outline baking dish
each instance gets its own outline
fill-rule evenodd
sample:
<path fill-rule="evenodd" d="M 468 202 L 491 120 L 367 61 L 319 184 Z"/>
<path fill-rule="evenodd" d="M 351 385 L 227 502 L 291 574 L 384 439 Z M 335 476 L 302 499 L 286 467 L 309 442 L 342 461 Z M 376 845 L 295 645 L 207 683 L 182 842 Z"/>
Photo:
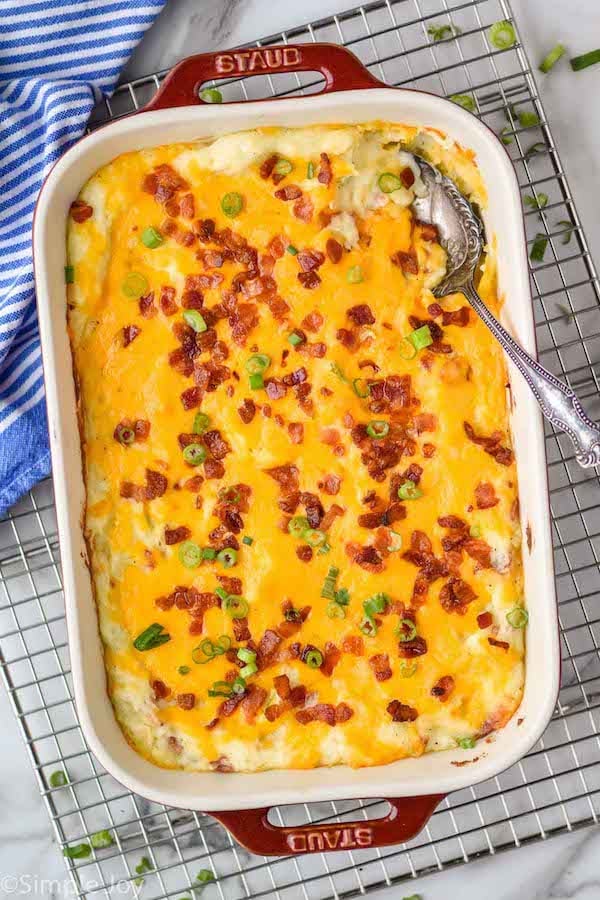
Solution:
<path fill-rule="evenodd" d="M 530 612 L 524 697 L 519 711 L 504 729 L 483 742 L 475 760 L 468 751 L 452 750 L 367 769 L 353 770 L 343 767 L 297 771 L 279 771 L 226 775 L 163 770 L 142 759 L 124 740 L 104 687 L 104 666 L 81 522 L 85 499 L 69 342 L 66 328 L 64 274 L 66 221 L 70 204 L 90 175 L 121 153 L 167 142 L 186 141 L 264 125 L 288 126 L 378 119 L 433 126 L 474 150 L 490 197 L 485 217 L 488 234 L 496 237 L 500 291 L 504 298 L 503 321 L 528 351 L 536 349 L 520 199 L 515 174 L 502 145 L 482 123 L 454 104 L 423 92 L 385 88 L 349 53 L 338 46 L 313 44 L 203 55 L 185 60 L 172 71 L 147 110 L 95 131 L 69 151 L 53 168 L 39 197 L 34 226 L 34 252 L 58 519 L 75 696 L 82 728 L 91 750 L 116 779 L 146 798 L 173 806 L 213 812 L 248 849 L 264 854 L 353 848 L 397 843 L 417 833 L 444 794 L 493 776 L 525 754 L 540 736 L 553 711 L 559 683 L 559 653 L 543 429 L 538 407 L 518 375 L 511 382 L 511 424 L 519 478 L 522 529 L 527 538 L 523 549 L 526 601 Z M 316 70 L 326 78 L 323 93 L 305 98 L 205 106 L 198 99 L 198 86 L 208 79 L 226 76 Z M 390 815 L 374 822 L 281 829 L 269 825 L 266 816 L 270 805 L 369 797 L 393 797 Z"/>

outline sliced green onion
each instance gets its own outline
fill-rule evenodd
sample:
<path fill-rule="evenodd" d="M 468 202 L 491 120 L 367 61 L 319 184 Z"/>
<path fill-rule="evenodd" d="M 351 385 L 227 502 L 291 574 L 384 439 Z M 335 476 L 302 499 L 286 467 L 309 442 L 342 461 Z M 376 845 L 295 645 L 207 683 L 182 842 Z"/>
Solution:
<path fill-rule="evenodd" d="M 91 853 L 91 848 L 89 844 L 85 843 L 64 847 L 63 850 L 63 854 L 66 858 L 73 859 L 81 859 L 89 857 Z"/>
<path fill-rule="evenodd" d="M 364 616 L 359 626 L 360 631 L 367 636 L 372 637 L 377 634 L 378 628 L 375 622 L 372 618 L 368 616 Z"/>
<path fill-rule="evenodd" d="M 215 876 L 211 870 L 205 869 L 201 869 L 197 875 L 196 880 L 202 884 L 206 884 L 210 882 L 215 880 Z"/>
<path fill-rule="evenodd" d="M 204 462 L 207 456 L 207 450 L 202 444 L 196 443 L 190 443 L 182 450 L 183 459 L 189 464 L 193 466 L 197 466 Z"/>
<path fill-rule="evenodd" d="M 579 71 L 600 62 L 600 49 L 597 49 L 571 59 L 570 64 L 573 71 Z"/>
<path fill-rule="evenodd" d="M 275 164 L 273 168 L 273 173 L 279 176 L 285 176 L 289 174 L 293 169 L 293 165 L 290 160 L 283 157 L 280 157 Z"/>
<path fill-rule="evenodd" d="M 91 835 L 90 842 L 94 849 L 100 849 L 108 847 L 114 844 L 114 839 L 109 830 L 102 830 Z"/>
<path fill-rule="evenodd" d="M 308 520 L 305 516 L 294 516 L 288 523 L 288 532 L 294 537 L 299 539 L 303 538 L 310 529 L 310 524 Z"/>
<path fill-rule="evenodd" d="M 390 597 L 386 593 L 381 592 L 374 595 L 362 603 L 366 618 L 373 619 L 375 615 L 385 612 L 386 609 L 390 601 Z"/>
<path fill-rule="evenodd" d="M 201 435 L 205 433 L 210 427 L 210 417 L 206 413 L 202 412 L 198 412 L 195 416 L 192 428 L 192 432 L 195 434 Z"/>
<path fill-rule="evenodd" d="M 295 332 L 292 332 L 287 339 L 290 344 L 295 347 L 302 343 L 304 339 L 300 335 Z"/>
<path fill-rule="evenodd" d="M 64 271 L 65 283 L 69 284 L 74 283 L 74 268 L 71 264 L 64 267 Z"/>
<path fill-rule="evenodd" d="M 237 595 L 228 595 L 223 601 L 222 608 L 231 619 L 241 619 L 246 617 L 249 610 L 249 606 L 246 599 Z"/>
<path fill-rule="evenodd" d="M 361 283 L 364 279 L 362 269 L 360 265 L 354 265 L 347 270 L 346 277 L 348 283 L 353 284 Z"/>
<path fill-rule="evenodd" d="M 229 192 L 222 197 L 221 204 L 221 209 L 226 216 L 230 218 L 234 218 L 238 216 L 243 209 L 244 201 L 242 195 L 236 192 Z"/>
<path fill-rule="evenodd" d="M 244 647 L 239 647 L 237 654 L 237 658 L 243 662 L 247 664 L 252 663 L 256 661 L 256 652 L 248 648 Z"/>
<path fill-rule="evenodd" d="M 206 638 L 197 646 L 192 651 L 192 660 L 197 664 L 204 664 L 219 656 L 223 655 L 231 646 L 231 638 L 227 635 L 221 635 L 215 643 L 210 638 Z"/>
<path fill-rule="evenodd" d="M 177 670 L 180 675 L 184 676 L 190 673 L 191 670 L 189 666 L 185 665 L 180 665 Z"/>
<path fill-rule="evenodd" d="M 241 694 L 246 690 L 246 686 L 245 681 L 242 677 L 238 676 L 232 683 L 231 687 L 232 689 L 232 693 L 237 694 Z"/>
<path fill-rule="evenodd" d="M 120 424 L 115 428 L 115 437 L 119 443 L 125 446 L 133 444 L 135 440 L 135 430 L 128 426 Z"/>
<path fill-rule="evenodd" d="M 378 440 L 387 436 L 390 429 L 389 423 L 383 420 L 373 420 L 367 424 L 366 428 L 367 434 L 373 439 Z"/>
<path fill-rule="evenodd" d="M 530 127 L 534 127 L 539 125 L 540 121 L 539 117 L 536 112 L 526 110 L 518 112 L 518 119 L 520 124 L 523 128 Z"/>
<path fill-rule="evenodd" d="M 141 273 L 135 272 L 129 272 L 125 277 L 121 285 L 122 293 L 129 298 L 134 299 L 138 299 L 148 293 L 149 289 L 149 284 L 147 280 Z"/>
<path fill-rule="evenodd" d="M 433 339 L 431 333 L 429 325 L 425 324 L 411 332 L 407 337 L 417 351 L 425 348 L 433 343 Z"/>
<path fill-rule="evenodd" d="M 327 534 L 323 531 L 316 529 L 310 529 L 305 532 L 302 538 L 310 547 L 320 547 L 327 543 Z"/>
<path fill-rule="evenodd" d="M 401 342 L 398 349 L 401 358 L 408 361 L 414 359 L 418 352 L 415 346 L 408 338 L 404 337 Z"/>
<path fill-rule="evenodd" d="M 413 677 L 416 673 L 418 669 L 418 664 L 415 662 L 411 663 L 401 660 L 399 667 L 400 674 L 402 678 L 408 678 Z"/>
<path fill-rule="evenodd" d="M 481 535 L 481 529 L 479 525 L 474 525 L 470 527 L 469 532 L 470 537 L 475 538 L 479 538 Z"/>
<path fill-rule="evenodd" d="M 256 374 L 263 374 L 269 367 L 271 363 L 271 358 L 265 354 L 254 354 L 246 361 L 245 366 L 247 373 L 251 375 Z"/>
<path fill-rule="evenodd" d="M 298 251 L 296 247 L 290 244 L 287 248 L 286 247 L 288 253 L 293 256 L 297 255 Z"/>
<path fill-rule="evenodd" d="M 417 635 L 417 628 L 412 619 L 404 618 L 399 620 L 394 633 L 396 634 L 400 642 L 405 642 L 412 641 Z"/>
<path fill-rule="evenodd" d="M 525 195 L 524 200 L 524 204 L 529 207 L 536 210 L 540 211 L 547 205 L 549 198 L 547 194 L 541 192 L 535 197 L 529 195 Z"/>
<path fill-rule="evenodd" d="M 201 563 L 203 556 L 202 550 L 198 544 L 188 540 L 180 544 L 178 551 L 179 560 L 187 568 L 195 568 Z"/>
<path fill-rule="evenodd" d="M 538 234 L 533 243 L 530 253 L 530 261 L 539 262 L 543 261 L 548 241 L 547 237 L 544 235 Z"/>
<path fill-rule="evenodd" d="M 249 385 L 252 390 L 259 390 L 265 387 L 263 374 L 258 373 L 250 375 L 249 381 Z"/>
<path fill-rule="evenodd" d="M 398 552 L 402 548 L 403 542 L 402 535 L 395 531 L 391 530 L 389 543 L 387 548 L 388 552 Z"/>
<path fill-rule="evenodd" d="M 217 553 L 217 561 L 221 563 L 225 568 L 230 568 L 234 566 L 237 562 L 237 551 L 232 548 L 226 548 Z"/>
<path fill-rule="evenodd" d="M 206 103 L 222 103 L 223 99 L 221 92 L 215 88 L 204 88 L 200 94 L 200 98 Z"/>
<path fill-rule="evenodd" d="M 253 544 L 253 538 L 249 536 L 244 536 L 242 539 L 242 543 L 245 545 L 250 546 Z"/>
<path fill-rule="evenodd" d="M 227 592 L 223 587 L 219 586 L 215 588 L 214 593 L 222 600 L 226 600 L 229 596 L 228 592 Z"/>
<path fill-rule="evenodd" d="M 535 155 L 537 155 L 546 152 L 547 148 L 545 142 L 536 142 L 524 151 L 524 158 L 527 162 Z"/>
<path fill-rule="evenodd" d="M 508 125 L 504 126 L 500 132 L 500 139 L 504 145 L 508 145 L 513 143 L 514 139 L 511 127 Z"/>
<path fill-rule="evenodd" d="M 423 490 L 410 479 L 402 483 L 398 489 L 398 497 L 403 500 L 415 500 L 421 498 L 423 495 Z"/>
<path fill-rule="evenodd" d="M 567 306 L 563 304 L 558 303 L 557 306 L 561 312 L 567 325 L 573 321 L 574 317 L 574 312 Z"/>
<path fill-rule="evenodd" d="M 472 749 L 476 746 L 476 742 L 474 738 L 468 737 L 457 739 L 457 745 L 463 749 Z"/>
<path fill-rule="evenodd" d="M 219 501 L 229 503 L 236 504 L 240 502 L 241 496 L 237 488 L 233 487 L 224 487 L 219 489 L 217 496 L 218 496 Z"/>
<path fill-rule="evenodd" d="M 161 233 L 154 227 L 150 226 L 143 231 L 140 239 L 143 244 L 150 249 L 156 249 L 164 243 L 164 239 Z"/>
<path fill-rule="evenodd" d="M 153 623 L 138 635 L 133 642 L 135 649 L 139 651 L 146 651 L 157 648 L 171 639 L 170 634 L 164 631 L 164 625 L 157 623 Z"/>
<path fill-rule="evenodd" d="M 555 224 L 559 225 L 564 226 L 564 235 L 562 240 L 562 244 L 565 245 L 569 244 L 576 226 L 569 220 L 560 220 Z"/>
<path fill-rule="evenodd" d="M 468 111 L 475 114 L 476 109 L 476 105 L 475 101 L 471 95 L 467 94 L 455 94 L 448 97 L 451 101 L 461 106 Z"/>
<path fill-rule="evenodd" d="M 346 613 L 344 607 L 334 600 L 329 603 L 328 604 L 325 611 L 327 616 L 332 619 L 337 618 L 346 618 Z"/>
<path fill-rule="evenodd" d="M 365 378 L 360 377 L 353 379 L 352 384 L 353 389 L 355 393 L 359 398 L 364 399 L 370 395 L 370 386 L 368 382 Z"/>
<path fill-rule="evenodd" d="M 433 42 L 437 42 L 443 40 L 447 37 L 462 33 L 458 27 L 449 24 L 445 24 L 440 26 L 434 24 L 427 27 L 427 32 L 432 38 Z"/>
<path fill-rule="evenodd" d="M 335 591 L 335 602 L 340 605 L 345 606 L 349 605 L 350 599 L 350 594 L 347 588 L 341 588 Z"/>
<path fill-rule="evenodd" d="M 539 66 L 539 70 L 543 73 L 548 73 L 563 55 L 566 51 L 566 47 L 562 43 L 558 43 L 543 59 Z"/>
<path fill-rule="evenodd" d="M 530 619 L 527 610 L 521 607 L 515 607 L 507 613 L 506 618 L 511 627 L 517 629 L 521 629 L 525 627 Z"/>
<path fill-rule="evenodd" d="M 378 179 L 378 184 L 379 188 L 383 193 L 388 194 L 402 188 L 402 180 L 397 176 L 388 172 L 383 172 Z"/>
<path fill-rule="evenodd" d="M 307 178 L 312 179 L 314 176 L 314 165 L 312 161 L 309 161 L 308 165 L 307 166 Z"/>
<path fill-rule="evenodd" d="M 191 327 L 196 333 L 202 333 L 206 331 L 208 327 L 201 313 L 194 309 L 192 309 L 183 311 L 183 318 L 187 325 Z"/>
<path fill-rule="evenodd" d="M 202 548 L 202 559 L 213 560 L 217 557 L 217 552 L 214 548 L 208 547 Z"/>
<path fill-rule="evenodd" d="M 135 870 L 137 874 L 141 874 L 149 871 L 153 871 L 154 867 L 148 857 L 143 856 L 139 864 L 136 866 Z"/>
<path fill-rule="evenodd" d="M 335 586 L 339 573 L 339 567 L 331 566 L 325 579 L 320 595 L 323 599 L 334 600 L 335 598 Z"/>
<path fill-rule="evenodd" d="M 218 697 L 220 696 L 228 698 L 232 696 L 232 687 L 231 683 L 223 680 L 214 682 L 212 686 L 208 691 L 208 696 L 214 697 Z"/>
<path fill-rule="evenodd" d="M 49 783 L 52 788 L 57 788 L 66 786 L 68 784 L 68 780 L 67 776 L 64 771 L 58 770 L 49 775 Z"/>
<path fill-rule="evenodd" d="M 245 679 L 250 677 L 255 674 L 258 670 L 256 663 L 250 663 L 242 668 L 240 671 L 240 676 Z"/>
<path fill-rule="evenodd" d="M 311 650 L 306 653 L 303 659 L 306 665 L 310 668 L 318 668 L 322 665 L 323 661 L 323 654 L 319 650 L 315 649 L 316 650 Z"/>
<path fill-rule="evenodd" d="M 491 44 L 497 49 L 502 50 L 508 49 L 516 44 L 516 35 L 514 27 L 511 22 L 505 20 L 494 23 L 489 29 L 488 34 Z"/>
<path fill-rule="evenodd" d="M 350 382 L 348 378 L 345 375 L 338 363 L 332 362 L 330 367 L 332 372 L 343 382 L 349 384 Z"/>

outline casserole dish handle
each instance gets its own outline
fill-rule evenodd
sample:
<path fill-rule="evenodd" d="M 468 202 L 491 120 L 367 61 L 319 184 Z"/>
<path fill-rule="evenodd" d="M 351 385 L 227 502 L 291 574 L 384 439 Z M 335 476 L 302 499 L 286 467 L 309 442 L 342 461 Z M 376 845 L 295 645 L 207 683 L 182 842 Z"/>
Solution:
<path fill-rule="evenodd" d="M 372 820 L 364 819 L 356 821 L 300 825 L 288 827 L 272 825 L 268 820 L 269 807 L 236 811 L 221 811 L 208 813 L 224 825 L 240 844 L 254 854 L 266 856 L 278 856 L 357 849 L 393 845 L 407 841 L 420 832 L 445 796 L 445 794 L 389 799 L 390 810 L 384 817 Z"/>
<path fill-rule="evenodd" d="M 382 87 L 386 86 L 373 76 L 354 54 L 341 46 L 328 43 L 290 44 L 201 54 L 185 58 L 169 72 L 159 90 L 143 111 L 204 104 L 199 91 L 205 81 L 273 74 L 317 71 L 325 78 L 325 84 L 320 93 Z"/>

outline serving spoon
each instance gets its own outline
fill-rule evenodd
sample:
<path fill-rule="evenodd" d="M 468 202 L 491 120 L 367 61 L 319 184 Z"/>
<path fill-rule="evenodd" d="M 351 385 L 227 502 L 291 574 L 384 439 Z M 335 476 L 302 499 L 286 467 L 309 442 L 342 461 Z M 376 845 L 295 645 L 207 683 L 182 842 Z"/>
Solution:
<path fill-rule="evenodd" d="M 570 437 L 575 449 L 575 457 L 580 465 L 586 468 L 600 464 L 600 428 L 588 417 L 575 393 L 547 370 L 519 346 L 505 328 L 500 324 L 481 299 L 474 285 L 474 273 L 483 252 L 484 238 L 483 224 L 468 201 L 459 191 L 453 181 L 419 156 L 414 155 L 428 193 L 423 197 L 415 197 L 412 208 L 418 220 L 436 226 L 440 239 L 440 243 L 447 253 L 447 275 L 433 290 L 434 297 L 441 298 L 456 292 L 462 293 L 495 337 L 526 380 L 547 420 Z"/>

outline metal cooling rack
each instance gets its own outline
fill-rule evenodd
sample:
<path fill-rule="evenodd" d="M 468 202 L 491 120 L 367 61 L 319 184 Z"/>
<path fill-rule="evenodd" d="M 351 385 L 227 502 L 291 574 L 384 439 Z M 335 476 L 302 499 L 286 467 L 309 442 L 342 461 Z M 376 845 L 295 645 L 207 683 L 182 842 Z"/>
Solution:
<path fill-rule="evenodd" d="M 84 842 L 99 829 L 110 828 L 117 843 L 84 860 L 68 863 L 76 896 L 96 898 L 123 896 L 127 884 L 148 899 L 189 896 L 198 870 L 211 869 L 217 879 L 205 896 L 231 900 L 254 897 L 301 898 L 305 900 L 350 897 L 599 821 L 600 809 L 600 487 L 596 473 L 579 469 L 566 440 L 548 430 L 547 443 L 563 659 L 562 687 L 556 712 L 542 740 L 525 759 L 493 780 L 450 796 L 416 840 L 394 848 L 271 860 L 255 857 L 238 847 L 218 824 L 203 815 L 160 807 L 126 791 L 102 770 L 85 745 L 73 705 L 51 480 L 41 483 L 0 524 L 0 640 L 2 671 L 60 845 Z M 538 232 L 548 239 L 545 258 L 531 270 L 539 352 L 544 363 L 588 399 L 591 415 L 600 419 L 600 295 L 593 266 L 523 47 L 501 52 L 491 49 L 486 33 L 490 23 L 513 16 L 506 0 L 454 3 L 449 0 L 386 0 L 264 39 L 260 44 L 282 41 L 335 41 L 350 47 L 382 80 L 396 86 L 413 86 L 444 95 L 469 93 L 480 115 L 496 132 L 508 126 L 507 139 L 524 194 L 537 198 L 543 210 L 525 209 L 530 244 Z M 223 88 L 226 100 L 316 91 L 321 84 L 311 76 L 278 75 L 231 82 Z M 94 125 L 144 106 L 160 83 L 161 73 L 120 86 L 113 98 L 95 111 Z M 355 801 L 283 808 L 278 815 L 285 823 L 381 813 L 381 803 Z M 432 25 L 453 24 L 461 33 L 435 44 L 426 31 Z M 48 776 L 58 768 L 68 772 L 69 786 L 51 790 Z M 145 855 L 153 869 L 135 889 L 135 868 Z M 523 128 L 518 113 L 536 112 L 541 124 Z"/>

